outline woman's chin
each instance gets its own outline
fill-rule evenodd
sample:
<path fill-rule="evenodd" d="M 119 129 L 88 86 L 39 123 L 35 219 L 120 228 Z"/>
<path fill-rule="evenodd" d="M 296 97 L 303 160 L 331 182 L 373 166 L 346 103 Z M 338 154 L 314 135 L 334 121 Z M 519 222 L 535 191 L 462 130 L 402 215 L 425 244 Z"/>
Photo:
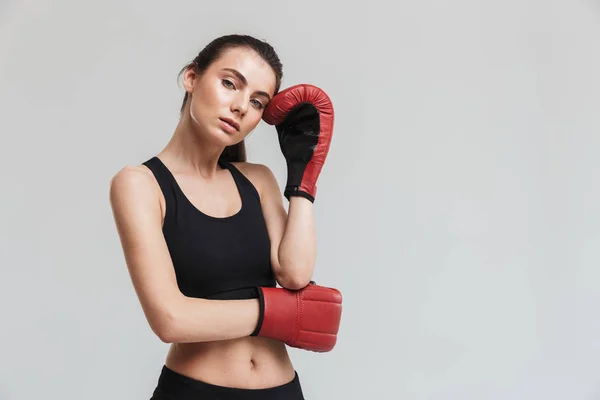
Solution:
<path fill-rule="evenodd" d="M 221 134 L 214 138 L 215 143 L 218 143 L 217 142 L 221 145 L 226 147 L 235 145 L 241 142 L 241 135 L 234 135 L 222 132 L 221 133 Z"/>

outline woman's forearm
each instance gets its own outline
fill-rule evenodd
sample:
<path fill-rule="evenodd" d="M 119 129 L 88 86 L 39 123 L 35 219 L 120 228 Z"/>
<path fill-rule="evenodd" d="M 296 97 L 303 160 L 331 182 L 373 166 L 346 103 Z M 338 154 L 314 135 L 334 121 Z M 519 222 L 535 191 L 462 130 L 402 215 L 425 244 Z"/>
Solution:
<path fill-rule="evenodd" d="M 283 282 L 282 286 L 292 289 L 299 289 L 305 286 L 311 279 L 313 274 L 316 258 L 316 235 L 315 231 L 313 203 L 302 197 L 291 196 L 286 226 L 278 250 L 279 270 L 275 272 L 280 282 Z"/>
<path fill-rule="evenodd" d="M 259 315 L 259 299 L 235 300 L 214 300 L 181 296 L 178 300 L 171 305 L 157 333 L 163 342 L 170 343 L 181 343 L 215 341 L 233 339 L 251 335 L 258 323 Z"/>

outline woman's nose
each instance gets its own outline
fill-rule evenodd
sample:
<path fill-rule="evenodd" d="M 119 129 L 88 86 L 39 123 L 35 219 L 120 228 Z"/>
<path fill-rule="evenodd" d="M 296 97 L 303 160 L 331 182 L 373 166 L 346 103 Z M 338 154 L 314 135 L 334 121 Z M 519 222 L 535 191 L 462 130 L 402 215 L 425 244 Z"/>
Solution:
<path fill-rule="evenodd" d="M 249 99 L 246 99 L 246 96 L 241 95 L 235 97 L 233 102 L 232 103 L 232 112 L 238 112 L 243 115 L 245 115 L 247 111 L 248 107 Z"/>

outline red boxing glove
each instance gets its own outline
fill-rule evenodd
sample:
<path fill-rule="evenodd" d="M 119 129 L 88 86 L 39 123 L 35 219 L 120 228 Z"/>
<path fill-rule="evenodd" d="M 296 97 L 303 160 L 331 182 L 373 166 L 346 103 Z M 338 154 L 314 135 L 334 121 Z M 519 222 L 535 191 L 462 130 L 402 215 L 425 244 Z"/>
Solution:
<path fill-rule="evenodd" d="M 289 200 L 291 196 L 302 196 L 314 202 L 316 191 L 316 183 L 329 150 L 333 132 L 334 118 L 334 112 L 332 102 L 325 92 L 316 86 L 305 84 L 300 84 L 286 89 L 275 95 L 264 111 L 263 119 L 267 124 L 275 125 L 279 138 L 280 147 L 287 163 L 288 175 L 284 196 Z"/>
<path fill-rule="evenodd" d="M 318 352 L 327 352 L 333 349 L 336 343 L 341 317 L 342 305 L 342 294 L 336 289 L 321 286 L 311 283 L 301 290 L 290 290 L 283 288 L 259 287 L 260 312 L 259 323 L 251 336 L 266 337 L 281 341 L 292 347 Z"/>

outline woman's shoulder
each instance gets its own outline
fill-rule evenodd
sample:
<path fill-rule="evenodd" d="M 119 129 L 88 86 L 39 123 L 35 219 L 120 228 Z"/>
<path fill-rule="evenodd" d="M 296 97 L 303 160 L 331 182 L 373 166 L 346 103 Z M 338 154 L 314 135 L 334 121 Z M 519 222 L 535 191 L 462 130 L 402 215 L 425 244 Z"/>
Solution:
<path fill-rule="evenodd" d="M 109 183 L 111 198 L 115 196 L 120 197 L 127 197 L 152 194 L 156 194 L 157 184 L 153 174 L 149 168 L 142 164 L 143 165 L 125 165 L 112 176 Z"/>
<path fill-rule="evenodd" d="M 142 164 L 140 165 L 125 165 L 113 175 L 110 181 L 111 185 L 128 185 L 126 186 L 135 185 L 147 185 L 152 183 L 153 178 L 153 174 L 151 170 L 147 167 Z"/>

